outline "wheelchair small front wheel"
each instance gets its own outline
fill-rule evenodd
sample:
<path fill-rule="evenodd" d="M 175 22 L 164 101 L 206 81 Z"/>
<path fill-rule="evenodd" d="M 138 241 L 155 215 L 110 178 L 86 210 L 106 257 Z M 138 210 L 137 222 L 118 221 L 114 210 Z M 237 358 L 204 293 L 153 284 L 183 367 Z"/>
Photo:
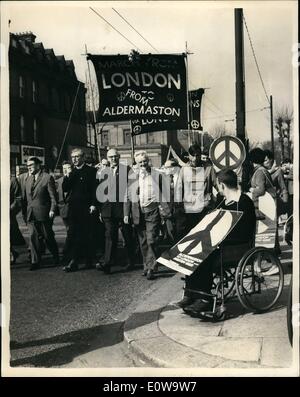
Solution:
<path fill-rule="evenodd" d="M 284 276 L 281 263 L 272 250 L 262 247 L 257 247 L 240 261 L 236 273 L 236 289 L 238 297 L 241 303 L 245 308 L 258 313 L 261 313 L 271 309 L 278 300 L 282 292 L 284 281 Z"/>

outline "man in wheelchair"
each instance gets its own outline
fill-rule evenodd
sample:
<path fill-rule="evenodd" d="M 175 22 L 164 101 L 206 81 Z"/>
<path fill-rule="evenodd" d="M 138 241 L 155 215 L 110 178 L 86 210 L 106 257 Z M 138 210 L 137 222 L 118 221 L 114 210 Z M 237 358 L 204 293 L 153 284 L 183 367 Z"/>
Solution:
<path fill-rule="evenodd" d="M 180 307 L 183 308 L 184 312 L 192 316 L 201 318 L 201 312 L 212 310 L 212 298 L 205 294 L 211 294 L 213 279 L 213 273 L 220 271 L 221 260 L 224 266 L 236 267 L 239 261 L 242 257 L 253 245 L 253 238 L 255 234 L 256 220 L 254 205 L 252 201 L 246 194 L 242 193 L 238 186 L 237 176 L 233 170 L 225 169 L 219 172 L 217 176 L 219 195 L 217 202 L 217 208 L 234 211 L 241 211 L 243 214 L 237 223 L 220 245 L 218 249 L 208 256 L 191 275 L 186 277 L 185 290 L 183 299 L 176 304 Z"/>

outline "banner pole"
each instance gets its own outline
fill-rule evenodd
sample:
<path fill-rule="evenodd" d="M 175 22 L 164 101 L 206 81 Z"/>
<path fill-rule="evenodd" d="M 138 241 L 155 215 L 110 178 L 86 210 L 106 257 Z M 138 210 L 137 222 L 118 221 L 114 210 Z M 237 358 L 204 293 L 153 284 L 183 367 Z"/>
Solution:
<path fill-rule="evenodd" d="M 186 42 L 186 52 L 185 50 L 186 58 L 186 80 L 187 98 L 187 112 L 188 130 L 188 145 L 190 148 L 191 144 L 191 140 L 190 121 L 190 100 L 189 96 L 188 77 L 188 57 L 187 40 Z"/>
<path fill-rule="evenodd" d="M 166 161 L 168 161 L 170 157 L 171 151 L 172 146 L 170 144 L 167 156 Z"/>
<path fill-rule="evenodd" d="M 134 140 L 132 126 L 132 122 L 130 119 L 130 123 L 131 135 L 130 133 L 131 139 L 131 153 L 132 165 L 134 165 L 134 153 L 135 149 L 134 144 Z"/>
<path fill-rule="evenodd" d="M 102 161 L 101 160 L 101 155 L 100 146 L 98 140 L 98 135 L 97 126 L 95 105 L 94 98 L 94 93 L 92 85 L 90 69 L 88 61 L 88 60 L 86 57 L 88 69 L 89 84 L 90 86 L 90 92 L 92 105 L 93 111 L 92 109 L 93 116 L 93 120 L 92 124 L 94 129 L 94 133 L 95 147 L 96 157 L 98 154 L 98 162 Z M 86 54 L 85 54 L 87 57 L 87 46 L 85 43 L 85 48 Z M 96 161 L 97 163 L 97 158 Z"/>

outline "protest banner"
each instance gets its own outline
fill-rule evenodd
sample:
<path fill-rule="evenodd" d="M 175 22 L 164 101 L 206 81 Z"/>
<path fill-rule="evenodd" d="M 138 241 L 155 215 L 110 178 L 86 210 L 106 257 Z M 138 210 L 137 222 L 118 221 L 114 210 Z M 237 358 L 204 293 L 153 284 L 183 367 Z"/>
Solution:
<path fill-rule="evenodd" d="M 205 89 L 201 88 L 200 89 L 189 91 L 189 99 L 190 121 L 190 129 L 193 130 L 202 131 L 203 129 L 201 125 L 201 103 L 204 90 Z"/>
<path fill-rule="evenodd" d="M 217 209 L 206 215 L 183 239 L 182 239 L 174 246 L 170 250 L 165 252 L 157 261 L 165 266 L 177 271 L 186 275 L 191 275 L 202 262 L 212 253 L 231 231 L 242 216 L 242 212 Z"/>
<path fill-rule="evenodd" d="M 175 55 L 137 54 L 133 57 L 126 55 L 90 55 L 89 53 L 88 57 L 93 63 L 96 73 L 99 91 L 99 103 L 98 122 L 106 122 L 123 120 L 148 119 L 168 119 L 182 123 L 187 123 L 187 90 L 185 54 Z"/>
<path fill-rule="evenodd" d="M 267 248 L 274 249 L 275 245 L 275 239 L 277 228 L 276 203 L 275 199 L 267 192 L 263 196 L 258 197 L 258 208 L 261 213 L 264 217 L 264 219 L 257 220 L 256 225 L 256 229 L 255 246 L 259 247 L 263 247 Z M 251 193 L 247 194 L 251 199 L 252 197 Z"/>
<path fill-rule="evenodd" d="M 137 119 L 132 121 L 132 134 L 137 135 L 152 132 L 168 130 L 188 129 L 188 124 L 187 120 L 155 119 Z M 200 88 L 200 89 L 189 91 L 189 108 L 190 116 L 189 114 L 190 126 L 190 130 L 197 130 L 201 131 L 203 129 L 201 125 L 201 102 L 204 89 Z"/>

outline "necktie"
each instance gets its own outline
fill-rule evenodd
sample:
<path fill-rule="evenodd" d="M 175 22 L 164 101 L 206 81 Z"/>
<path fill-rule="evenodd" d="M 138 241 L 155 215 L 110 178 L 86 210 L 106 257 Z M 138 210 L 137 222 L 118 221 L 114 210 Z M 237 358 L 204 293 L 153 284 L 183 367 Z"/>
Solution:
<path fill-rule="evenodd" d="M 35 177 L 33 174 L 31 177 L 31 186 L 30 184 L 31 190 L 31 195 L 33 195 L 35 184 Z"/>

